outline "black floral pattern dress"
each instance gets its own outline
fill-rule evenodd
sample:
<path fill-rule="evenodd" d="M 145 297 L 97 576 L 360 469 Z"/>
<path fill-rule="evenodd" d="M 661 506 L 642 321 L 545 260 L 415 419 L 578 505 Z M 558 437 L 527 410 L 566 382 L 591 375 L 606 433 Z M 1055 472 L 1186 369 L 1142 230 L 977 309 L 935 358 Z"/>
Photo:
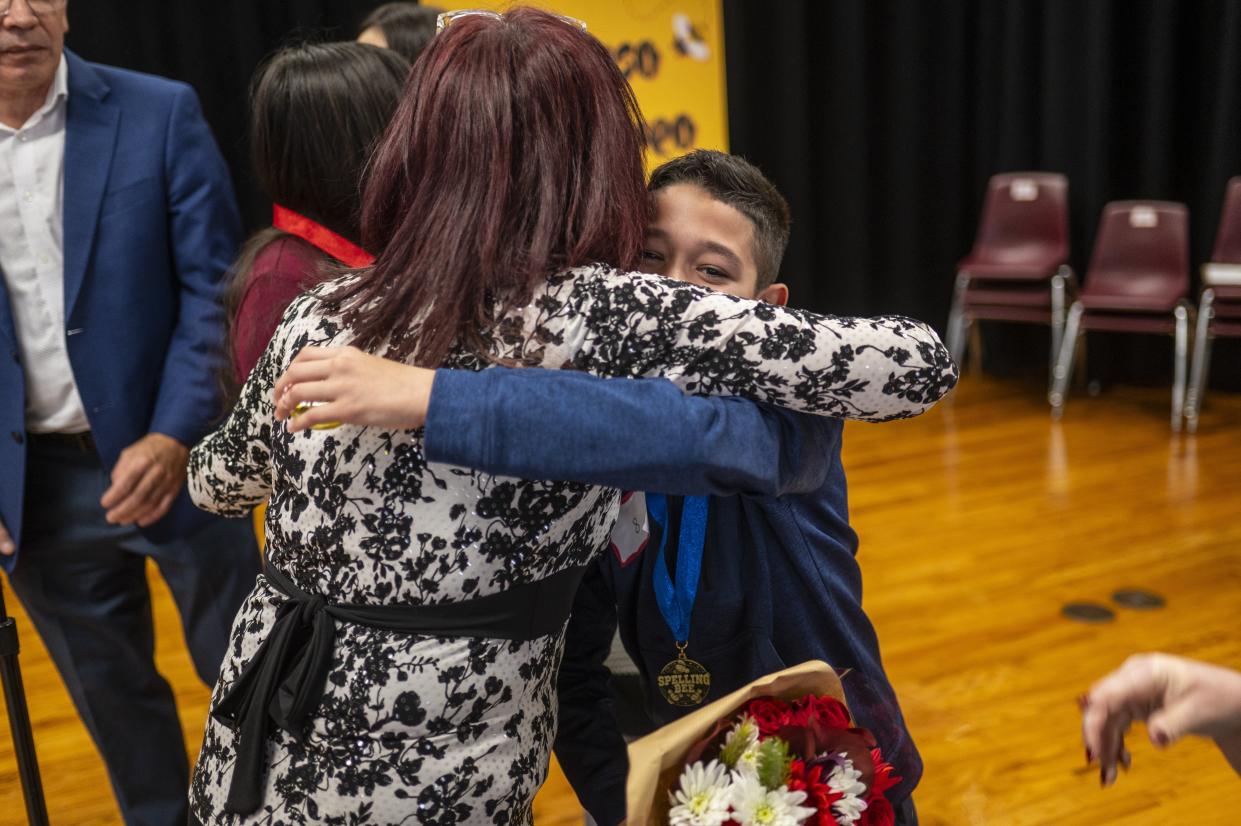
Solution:
<path fill-rule="evenodd" d="M 605 547 L 618 510 L 618 491 L 590 486 L 501 478 L 424 461 L 421 432 L 349 427 L 290 435 L 275 419 L 270 395 L 275 381 L 302 346 L 348 344 L 351 333 L 310 293 L 293 302 L 227 421 L 191 452 L 188 488 L 200 508 L 240 516 L 267 499 L 268 562 L 286 572 L 301 589 L 332 602 L 425 604 L 469 600 L 587 563 Z M 564 633 L 525 642 L 417 636 L 340 623 L 324 699 L 298 737 L 276 728 L 268 737 L 266 785 L 261 809 L 244 817 L 223 812 L 237 743 L 233 728 L 210 718 L 191 789 L 192 810 L 204 824 L 531 824 L 531 799 L 545 777 L 556 723 L 553 693 Z M 824 317 L 752 302 L 659 278 L 595 266 L 568 271 L 546 281 L 527 306 L 499 320 L 488 334 L 489 355 L 535 366 L 578 369 L 609 376 L 667 376 L 691 393 L 739 395 L 813 413 L 876 420 L 915 415 L 939 398 L 956 379 L 956 369 L 932 330 L 904 318 L 849 319 Z M 212 705 L 229 689 L 270 630 L 282 595 L 261 576 L 237 618 Z M 491 361 L 459 351 L 449 366 L 482 369 Z"/>

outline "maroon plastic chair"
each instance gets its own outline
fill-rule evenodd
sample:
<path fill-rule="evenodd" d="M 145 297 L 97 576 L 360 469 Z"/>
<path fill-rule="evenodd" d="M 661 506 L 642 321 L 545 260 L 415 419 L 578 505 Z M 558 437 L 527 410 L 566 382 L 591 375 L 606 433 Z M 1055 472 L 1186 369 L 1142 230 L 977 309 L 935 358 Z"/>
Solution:
<path fill-rule="evenodd" d="M 1209 262 L 1202 266 L 1202 288 L 1198 312 L 1192 365 L 1186 403 L 1186 423 L 1190 433 L 1196 432 L 1209 368 L 1210 342 L 1213 337 L 1241 337 L 1241 176 L 1230 179 L 1228 183 L 1215 245 Z"/>
<path fill-rule="evenodd" d="M 977 320 L 1051 324 L 1051 362 L 1052 368 L 1060 347 L 1065 321 L 1066 295 L 1074 277 L 1067 263 L 1069 254 L 1068 215 L 1068 182 L 1064 175 L 1045 172 L 1002 173 L 991 177 L 973 250 L 959 263 L 953 302 L 948 324 L 948 347 L 955 361 L 962 363 L 970 325 Z"/>
<path fill-rule="evenodd" d="M 1079 337 L 1088 330 L 1138 333 L 1175 334 L 1175 373 L 1172 398 L 1172 429 L 1180 431 L 1185 400 L 1190 306 L 1186 298 L 1189 287 L 1188 210 L 1183 204 L 1157 201 L 1118 201 L 1105 205 L 1089 269 L 1081 293 L 1069 310 L 1063 343 L 1057 361 L 1049 399 L 1054 417 L 1062 415 Z"/>

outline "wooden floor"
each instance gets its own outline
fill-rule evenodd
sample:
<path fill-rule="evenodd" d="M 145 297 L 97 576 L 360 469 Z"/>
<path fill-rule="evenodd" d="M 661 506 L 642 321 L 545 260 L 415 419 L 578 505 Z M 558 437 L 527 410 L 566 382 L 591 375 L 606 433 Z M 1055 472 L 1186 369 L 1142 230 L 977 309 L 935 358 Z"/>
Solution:
<path fill-rule="evenodd" d="M 923 822 L 929 826 L 1052 824 L 1231 824 L 1239 783 L 1216 752 L 1204 743 L 1185 743 L 1162 755 L 1135 735 L 1133 771 L 1110 790 L 1100 790 L 1096 774 L 1085 770 L 1074 699 L 1095 678 L 1137 650 L 1165 650 L 1241 667 L 1241 397 L 1212 396 L 1197 437 L 1174 437 L 1168 429 L 1166 391 L 1115 388 L 1096 398 L 1072 397 L 1063 424 L 1050 423 L 1043 395 L 1036 383 L 1003 383 L 970 377 L 952 400 L 921 419 L 887 425 L 849 425 L 845 435 L 854 525 L 861 536 L 867 607 L 879 630 L 886 662 L 927 767 L 916 797 Z M 25 673 L 53 824 L 117 823 L 101 766 L 36 638 L 20 613 Z M 158 587 L 159 662 L 177 691 L 191 753 L 200 735 L 208 691 L 193 679 L 167 593 Z M 1109 604 L 1112 592 L 1125 586 L 1152 589 L 1167 598 L 1166 609 L 1146 613 L 1120 609 L 1112 623 L 1086 626 L 1061 618 L 1060 608 L 1071 600 Z M 23 822 L 21 800 L 6 722 L 0 736 L 0 823 Z M 571 792 L 554 776 L 537 803 L 539 826 L 581 822 Z"/>

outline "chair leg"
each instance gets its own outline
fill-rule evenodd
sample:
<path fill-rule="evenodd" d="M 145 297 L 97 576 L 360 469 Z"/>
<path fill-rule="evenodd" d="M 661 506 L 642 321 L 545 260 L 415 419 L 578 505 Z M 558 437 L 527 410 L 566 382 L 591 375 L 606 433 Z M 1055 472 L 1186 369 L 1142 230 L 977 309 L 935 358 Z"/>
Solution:
<path fill-rule="evenodd" d="M 984 352 L 980 325 L 970 320 L 968 324 L 968 343 L 966 349 L 966 359 L 969 371 L 974 376 L 983 376 Z"/>
<path fill-rule="evenodd" d="M 947 333 L 947 346 L 954 361 L 960 367 L 965 353 L 966 335 L 970 323 L 965 310 L 965 295 L 969 282 L 969 276 L 964 273 L 959 273 L 956 279 L 953 300 L 948 322 Z"/>
<path fill-rule="evenodd" d="M 1174 311 L 1176 325 L 1175 330 L 1175 352 L 1174 379 L 1172 391 L 1172 401 L 1171 424 L 1173 432 L 1181 432 L 1185 405 L 1188 352 L 1189 320 L 1190 305 L 1183 300 Z"/>
<path fill-rule="evenodd" d="M 1051 353 L 1049 361 L 1049 391 L 1054 386 L 1055 368 L 1063 340 L 1066 310 L 1065 305 L 1066 295 L 1067 267 L 1062 267 L 1058 273 L 1051 278 Z"/>
<path fill-rule="evenodd" d="M 1058 419 L 1062 416 L 1068 387 L 1072 377 L 1073 367 L 1078 340 L 1081 334 L 1080 323 L 1085 309 L 1080 302 L 1074 302 L 1068 313 L 1064 335 L 1053 377 L 1053 386 L 1048 395 L 1053 417 Z"/>
<path fill-rule="evenodd" d="M 1194 339 L 1192 364 L 1190 372 L 1190 381 L 1186 401 L 1186 425 L 1189 433 L 1196 433 L 1203 398 L 1205 391 L 1205 381 L 1209 369 L 1210 347 L 1210 325 L 1214 315 L 1213 303 L 1214 293 L 1211 289 L 1203 290 L 1200 302 Z"/>

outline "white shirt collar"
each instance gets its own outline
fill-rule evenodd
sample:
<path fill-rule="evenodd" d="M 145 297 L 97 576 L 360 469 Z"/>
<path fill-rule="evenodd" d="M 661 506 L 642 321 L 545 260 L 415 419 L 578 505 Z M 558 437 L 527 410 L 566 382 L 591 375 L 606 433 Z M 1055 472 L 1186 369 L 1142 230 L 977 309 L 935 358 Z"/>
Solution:
<path fill-rule="evenodd" d="M 68 63 L 62 51 L 59 65 L 49 94 L 53 97 L 53 101 L 63 99 L 68 96 Z"/>
<path fill-rule="evenodd" d="M 62 52 L 57 70 L 43 106 L 31 120 L 40 120 L 68 96 L 68 64 Z"/>

